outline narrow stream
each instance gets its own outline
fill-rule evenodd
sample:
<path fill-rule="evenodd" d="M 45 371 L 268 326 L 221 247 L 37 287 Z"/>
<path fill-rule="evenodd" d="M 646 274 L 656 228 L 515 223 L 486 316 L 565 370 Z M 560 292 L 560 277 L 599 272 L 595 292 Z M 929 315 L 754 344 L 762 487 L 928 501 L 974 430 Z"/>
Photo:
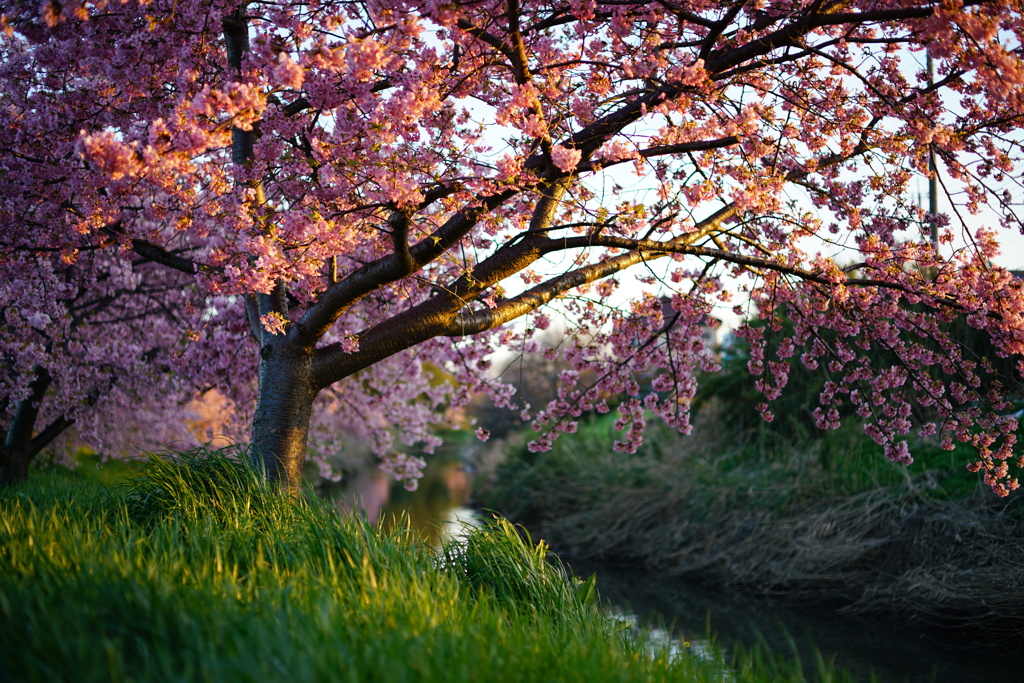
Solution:
<path fill-rule="evenodd" d="M 700 586 L 658 576 L 641 569 L 617 567 L 570 559 L 566 563 L 577 575 L 588 576 L 595 572 L 601 600 L 615 613 L 642 626 L 654 627 L 656 639 L 675 644 L 682 641 L 704 643 L 709 631 L 726 651 L 737 643 L 749 648 L 759 642 L 775 653 L 798 654 L 807 673 L 815 671 L 815 650 L 826 659 L 834 658 L 837 667 L 854 675 L 859 681 L 869 681 L 872 674 L 883 683 L 989 683 L 1024 679 L 1024 656 L 998 657 L 949 645 L 915 630 L 905 629 L 891 623 L 838 615 L 833 611 L 797 608 L 784 604 L 775 604 L 747 595 Z"/>
<path fill-rule="evenodd" d="M 333 502 L 339 512 L 346 513 L 358 508 L 370 522 L 388 527 L 403 517 L 408 517 L 409 523 L 428 543 L 436 545 L 443 540 L 462 533 L 465 525 L 476 526 L 481 519 L 479 514 L 468 506 L 472 491 L 472 477 L 460 462 L 442 461 L 430 461 L 416 491 L 409 492 L 395 482 L 390 475 L 375 467 L 364 469 L 352 478 L 337 483 L 322 481 L 316 488 L 318 495 Z"/>
<path fill-rule="evenodd" d="M 740 644 L 749 648 L 759 643 L 775 653 L 798 654 L 810 679 L 814 678 L 816 650 L 861 681 L 870 681 L 872 673 L 880 683 L 983 683 L 1024 680 L 1024 654 L 1003 658 L 942 643 L 916 631 L 902 629 L 892 624 L 770 603 L 745 595 L 683 583 L 638 569 L 616 567 L 571 559 L 564 562 L 579 577 L 597 574 L 598 593 L 612 615 L 651 629 L 651 638 L 677 650 L 688 647 L 696 653 L 707 646 L 709 632 L 726 652 Z M 334 501 L 340 512 L 361 508 L 369 520 L 386 525 L 404 514 L 429 543 L 436 544 L 480 522 L 480 515 L 468 506 L 473 488 L 470 474 L 457 462 L 434 462 L 429 465 L 417 491 L 408 493 L 377 468 L 367 469 L 341 486 L 321 486 L 321 495 Z"/>

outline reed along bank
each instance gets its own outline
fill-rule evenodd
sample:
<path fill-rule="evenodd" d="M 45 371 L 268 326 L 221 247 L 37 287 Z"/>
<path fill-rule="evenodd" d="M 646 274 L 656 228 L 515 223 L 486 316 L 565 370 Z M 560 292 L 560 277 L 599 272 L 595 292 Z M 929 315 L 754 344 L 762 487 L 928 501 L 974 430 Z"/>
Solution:
<path fill-rule="evenodd" d="M 1017 492 L 1002 500 L 981 484 L 980 477 L 963 469 L 971 454 L 960 451 L 948 452 L 925 440 L 913 444 L 916 462 L 908 468 L 886 461 L 856 423 L 831 432 L 815 433 L 792 421 L 785 429 L 739 418 L 731 406 L 712 400 L 699 409 L 692 434 L 683 438 L 657 422 L 650 425 L 644 445 L 634 455 L 612 452 L 614 414 L 583 423 L 575 434 L 562 435 L 550 452 L 533 454 L 526 447 L 529 435 L 513 435 L 505 442 L 501 462 L 486 478 L 479 502 L 528 528 L 564 556 L 640 566 L 668 575 L 773 597 L 895 619 L 907 624 L 954 630 L 1002 647 L 1020 648 L 1024 638 L 1024 496 Z"/>

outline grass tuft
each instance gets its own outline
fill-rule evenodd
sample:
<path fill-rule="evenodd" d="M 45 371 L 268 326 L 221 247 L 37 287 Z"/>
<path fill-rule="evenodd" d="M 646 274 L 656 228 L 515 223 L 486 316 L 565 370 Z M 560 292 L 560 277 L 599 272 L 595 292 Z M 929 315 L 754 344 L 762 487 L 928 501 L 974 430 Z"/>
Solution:
<path fill-rule="evenodd" d="M 254 507 L 259 509 L 258 515 L 271 518 L 285 508 L 287 502 L 278 490 L 264 482 L 264 475 L 254 467 L 243 449 L 231 448 L 212 452 L 201 450 L 167 454 L 164 458 L 154 454 L 150 455 L 146 468 L 138 475 L 127 480 L 124 484 L 129 512 L 135 521 L 155 523 L 171 518 L 194 520 L 216 516 L 226 521 L 241 515 L 246 518 L 252 515 Z"/>
<path fill-rule="evenodd" d="M 152 459 L 138 477 L 113 489 L 53 473 L 0 492 L 0 660 L 5 681 L 372 681 L 673 681 L 771 680 L 752 671 L 734 677 L 720 655 L 675 656 L 620 631 L 593 606 L 593 582 L 572 581 L 545 561 L 547 550 L 501 519 L 468 536 L 465 547 L 448 546 L 440 557 L 404 526 L 387 533 L 314 501 L 291 503 L 234 455 L 191 453 L 171 459 Z"/>
<path fill-rule="evenodd" d="M 534 545 L 527 531 L 497 516 L 469 533 L 464 542 L 450 542 L 442 548 L 442 565 L 460 581 L 474 590 L 485 590 L 495 597 L 499 604 L 532 614 L 542 613 L 570 621 L 578 620 L 584 617 L 592 607 L 595 597 L 594 576 L 585 581 L 569 577 L 561 564 L 548 561 L 548 545 L 542 541 Z"/>

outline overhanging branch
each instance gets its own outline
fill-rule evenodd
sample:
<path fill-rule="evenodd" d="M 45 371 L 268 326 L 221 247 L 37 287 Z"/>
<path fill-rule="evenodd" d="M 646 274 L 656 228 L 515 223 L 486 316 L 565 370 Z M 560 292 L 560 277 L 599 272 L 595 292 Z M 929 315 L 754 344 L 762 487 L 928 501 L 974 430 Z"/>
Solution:
<path fill-rule="evenodd" d="M 608 277 L 639 263 L 658 259 L 674 254 L 689 255 L 794 276 L 806 281 L 827 286 L 874 287 L 899 291 L 909 294 L 921 294 L 905 284 L 886 280 L 863 278 L 836 279 L 819 272 L 807 270 L 769 259 L 679 242 L 660 242 L 653 240 L 634 240 L 627 238 L 598 236 L 574 238 L 560 243 L 565 250 L 593 246 L 628 249 L 628 253 L 570 271 L 537 286 L 492 308 L 460 313 L 445 332 L 446 336 L 456 337 L 476 334 L 496 327 L 526 315 L 570 290 Z M 936 302 L 958 310 L 963 308 L 955 300 L 943 298 Z"/>
<path fill-rule="evenodd" d="M 140 239 L 131 239 L 132 250 L 148 261 L 160 264 L 190 275 L 195 275 L 198 271 L 195 263 L 191 260 L 177 255 L 161 247 Z"/>

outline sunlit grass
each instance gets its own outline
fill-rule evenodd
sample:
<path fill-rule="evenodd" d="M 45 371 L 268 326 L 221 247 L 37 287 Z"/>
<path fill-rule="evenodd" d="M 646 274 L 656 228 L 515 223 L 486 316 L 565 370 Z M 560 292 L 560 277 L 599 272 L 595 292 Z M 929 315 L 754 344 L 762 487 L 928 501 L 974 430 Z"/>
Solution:
<path fill-rule="evenodd" d="M 674 656 L 620 630 L 593 606 L 593 583 L 569 579 L 545 560 L 545 547 L 532 544 L 507 522 L 497 521 L 471 533 L 464 547 L 448 546 L 439 556 L 405 526 L 386 533 L 355 518 L 343 518 L 317 502 L 292 503 L 236 458 L 192 454 L 177 461 L 153 460 L 139 476 L 114 489 L 52 473 L 0 493 L 0 654 L 5 680 L 34 681 L 714 681 L 733 666 L 743 674 L 728 680 L 803 680 L 757 673 L 743 659 L 728 665 L 713 657 Z"/>

